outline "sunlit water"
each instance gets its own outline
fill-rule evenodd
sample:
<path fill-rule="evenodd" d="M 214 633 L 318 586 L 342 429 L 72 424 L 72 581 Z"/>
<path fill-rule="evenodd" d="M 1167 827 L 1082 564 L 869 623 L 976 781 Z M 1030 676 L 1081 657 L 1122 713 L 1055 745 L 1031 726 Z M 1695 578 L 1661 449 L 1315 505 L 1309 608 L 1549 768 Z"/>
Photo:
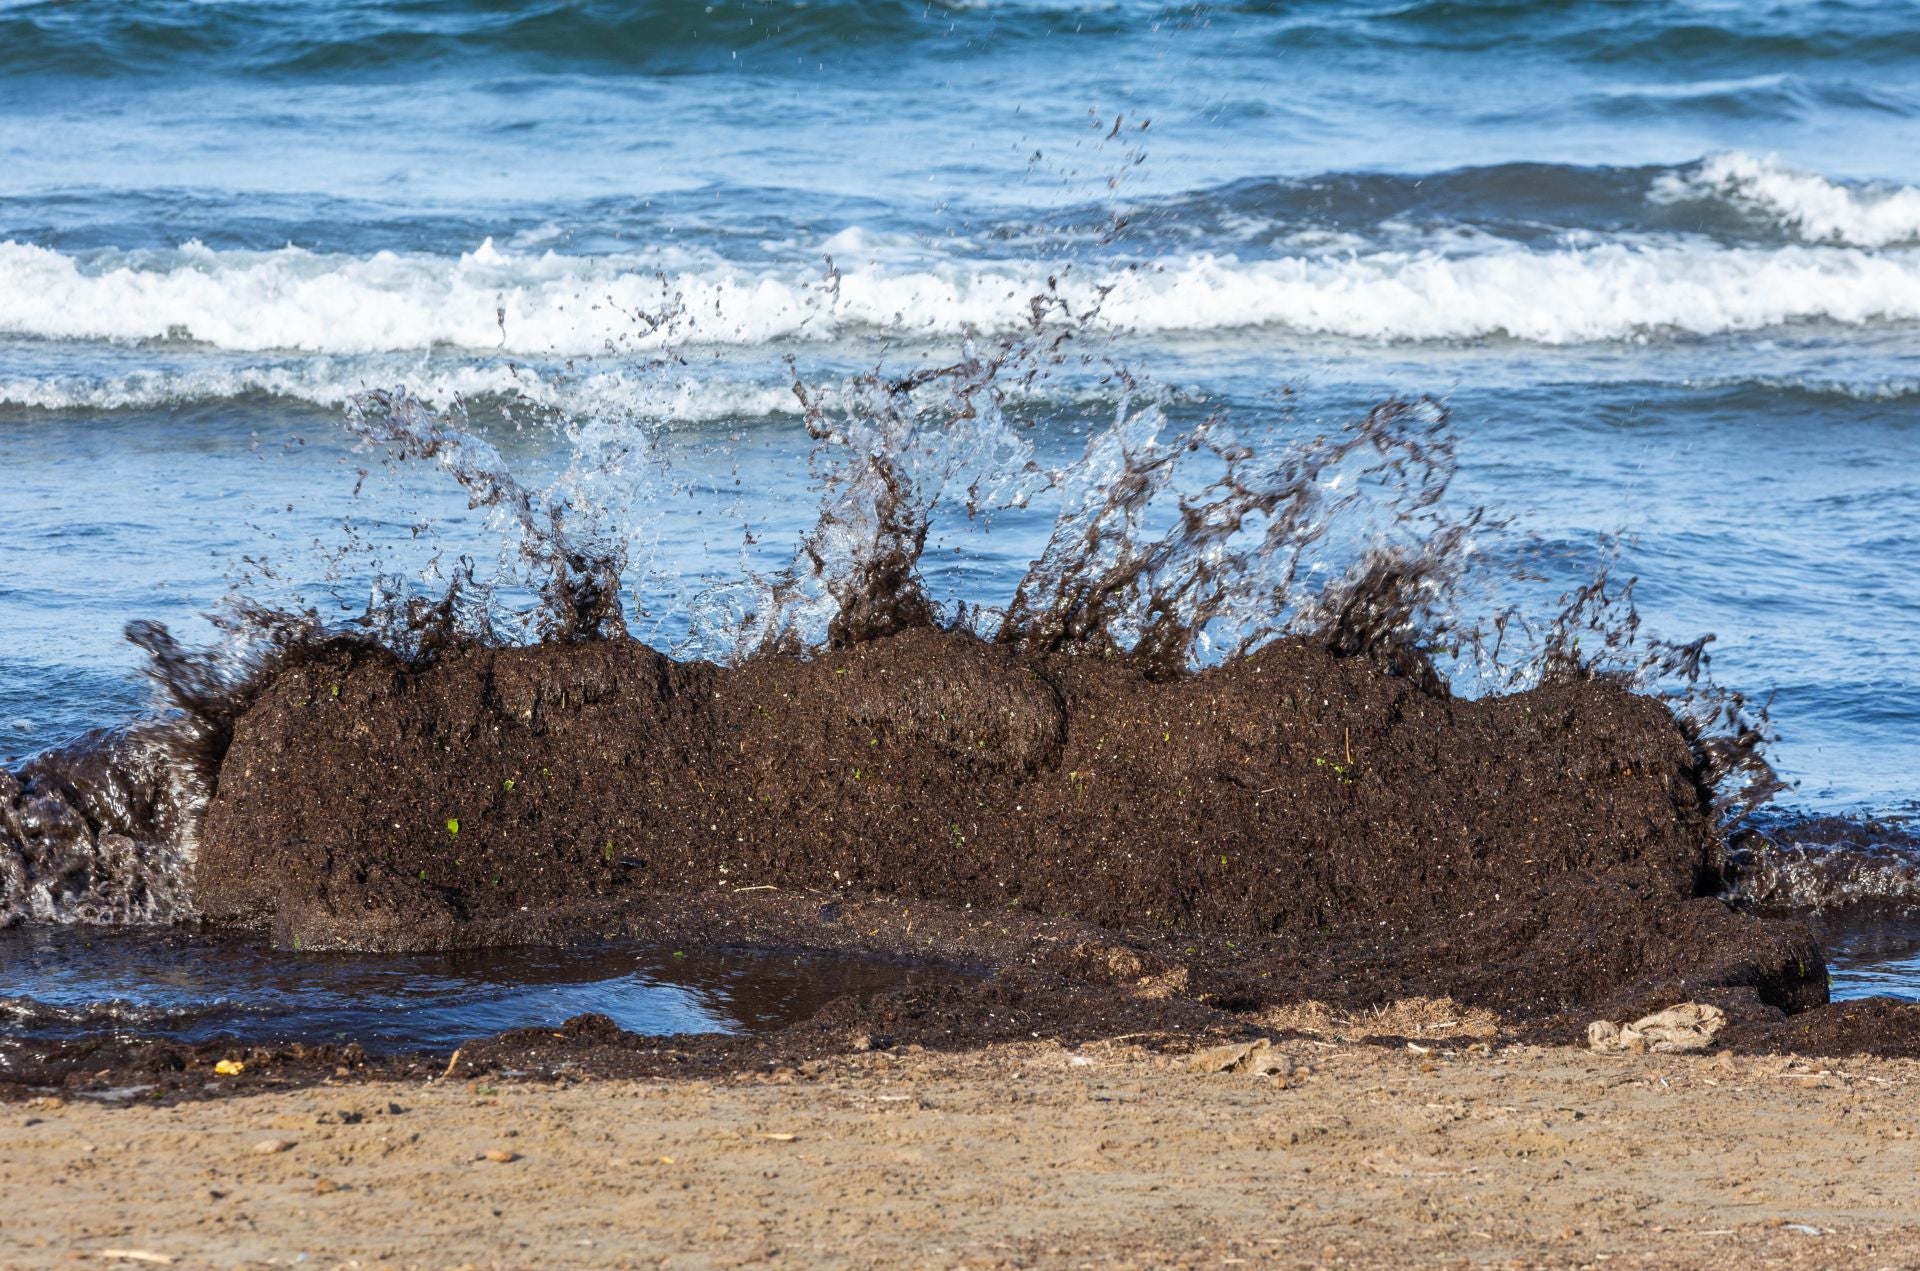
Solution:
<path fill-rule="evenodd" d="M 31 1042 L 110 1032 L 165 1037 L 187 1043 L 230 1037 L 240 1044 L 357 1042 L 374 1054 L 448 1047 L 511 1029 L 554 1027 L 579 1014 L 601 1013 L 629 1032 L 650 1035 L 752 1032 L 777 1029 L 805 1019 L 834 997 L 858 997 L 926 982 L 937 973 L 906 965 L 829 956 L 604 945 L 572 949 L 507 949 L 407 955 L 296 954 L 252 938 L 116 933 L 67 927 L 0 932 L 0 1033 Z"/>
<path fill-rule="evenodd" d="M 1831 916 L 1820 924 L 1820 931 L 1828 956 L 1831 994 L 1836 1001 L 1872 996 L 1888 996 L 1920 1002 L 1920 920 L 1908 914 L 1868 913 Z"/>

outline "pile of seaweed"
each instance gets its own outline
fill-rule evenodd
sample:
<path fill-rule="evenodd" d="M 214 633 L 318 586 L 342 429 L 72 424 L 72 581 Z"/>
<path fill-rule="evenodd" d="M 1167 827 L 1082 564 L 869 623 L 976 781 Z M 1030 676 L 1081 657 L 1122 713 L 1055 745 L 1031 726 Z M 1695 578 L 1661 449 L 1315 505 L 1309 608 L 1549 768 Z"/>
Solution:
<path fill-rule="evenodd" d="M 1534 1012 L 1591 1003 L 1638 984 L 1747 985 L 1783 1008 L 1824 1000 L 1824 967 L 1802 927 L 1735 915 L 1716 899 L 1721 838 L 1692 746 L 1663 704 L 1604 679 L 1572 679 L 1493 699 L 1456 700 L 1368 659 L 1295 637 L 1192 674 L 1164 678 L 1133 658 L 1031 652 L 932 627 L 892 633 L 809 659 L 765 653 L 734 667 L 678 662 L 629 639 L 453 651 L 416 670 L 383 650 L 346 651 L 285 670 L 239 720 L 202 828 L 192 887 L 201 914 L 215 923 L 267 923 L 288 946 L 401 949 L 554 938 L 590 903 L 664 894 L 720 898 L 755 890 L 928 902 L 993 915 L 1044 915 L 1131 936 L 1222 937 L 1248 951 L 1241 996 L 1252 1005 L 1333 993 L 1366 968 L 1366 979 Z"/>
<path fill-rule="evenodd" d="M 1825 967 L 1805 923 L 1737 912 L 1724 903 L 1731 816 L 1773 787 L 1745 701 L 1710 691 L 1676 699 L 1643 691 L 1656 672 L 1699 684 L 1704 642 L 1675 647 L 1639 639 L 1629 593 L 1600 576 L 1535 636 L 1523 685 L 1477 697 L 1455 696 L 1442 666 L 1466 647 L 1497 658 L 1515 615 L 1464 623 L 1456 602 L 1468 542 L 1488 518 L 1439 510 L 1453 458 L 1445 413 L 1431 402 L 1392 402 L 1339 431 L 1267 456 L 1214 418 L 1167 438 L 1161 415 L 1123 409 L 1068 472 L 1040 472 L 1019 445 L 953 441 L 955 421 L 1001 420 L 993 367 L 963 363 L 915 380 L 860 382 L 860 409 L 835 419 L 801 388 L 809 428 L 831 459 L 822 516 L 787 569 L 721 604 L 737 634 L 726 657 L 673 656 L 628 636 L 620 544 L 580 522 L 579 509 L 524 489 L 487 443 L 400 393 L 367 398 L 356 425 L 400 458 L 433 458 L 514 529 L 540 603 L 537 641 L 502 640 L 469 574 L 437 602 L 400 605 L 354 634 L 275 617 L 268 653 L 223 680 L 152 632 L 194 777 L 167 813 L 193 830 L 173 886 L 189 899 L 173 917 L 268 930 L 288 948 L 423 949 L 600 937 L 792 945 L 924 958 L 1000 975 L 974 993 L 1025 999 L 1022 1009 L 931 1008 L 947 1041 L 980 1040 L 993 1018 L 1052 1028 L 1222 1012 L 1238 1018 L 1307 998 L 1355 1007 L 1408 995 L 1445 996 L 1550 1030 L 1685 998 L 1718 1001 L 1759 1038 L 1827 999 Z M 919 568 L 934 509 L 963 489 L 971 516 L 986 488 L 1013 504 L 1037 485 L 1063 497 L 1054 536 L 1003 610 L 936 604 Z M 41 772 L 9 788 L 10 887 L 44 896 L 98 891 L 140 834 L 84 808 L 62 840 L 19 809 L 87 791 Z M 1392 495 L 1340 570 L 1306 568 L 1367 484 Z M 943 417 L 929 424 L 915 394 L 937 381 L 950 393 Z M 1183 480 L 1183 456 L 1211 465 Z"/>

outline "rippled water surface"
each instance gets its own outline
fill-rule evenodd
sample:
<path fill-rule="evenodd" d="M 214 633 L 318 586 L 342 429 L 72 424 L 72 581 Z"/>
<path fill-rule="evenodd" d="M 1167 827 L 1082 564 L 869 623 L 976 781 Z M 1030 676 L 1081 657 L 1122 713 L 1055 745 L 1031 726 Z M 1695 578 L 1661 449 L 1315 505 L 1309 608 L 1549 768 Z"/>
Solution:
<path fill-rule="evenodd" d="M 1830 917 L 1823 923 L 1821 932 L 1829 962 L 1831 996 L 1835 1001 L 1882 995 L 1920 1002 L 1920 920 L 1910 915 L 1869 912 Z"/>
<path fill-rule="evenodd" d="M 68 927 L 0 932 L 0 1031 L 16 1039 L 43 1040 L 110 1032 L 194 1042 L 231 1036 L 238 1044 L 359 1042 L 373 1054 L 439 1048 L 517 1028 L 555 1027 L 577 1014 L 602 1013 L 630 1032 L 652 1035 L 770 1031 L 807 1019 L 829 1000 L 912 985 L 933 973 L 907 966 L 830 956 L 603 946 L 581 949 L 506 949 L 411 955 L 300 954 L 273 949 L 256 939 L 102 932 Z"/>

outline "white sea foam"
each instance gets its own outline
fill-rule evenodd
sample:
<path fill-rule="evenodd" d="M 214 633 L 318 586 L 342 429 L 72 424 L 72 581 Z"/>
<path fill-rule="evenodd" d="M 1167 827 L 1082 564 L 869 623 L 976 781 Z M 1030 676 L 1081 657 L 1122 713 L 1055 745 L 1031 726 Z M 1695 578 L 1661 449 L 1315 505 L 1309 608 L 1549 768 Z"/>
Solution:
<path fill-rule="evenodd" d="M 1670 203 L 1719 198 L 1773 219 L 1805 241 L 1877 247 L 1920 243 L 1920 189 L 1898 185 L 1847 185 L 1789 167 L 1776 159 L 1735 151 L 1709 156 L 1694 167 L 1657 178 L 1649 193 L 1654 202 Z"/>
<path fill-rule="evenodd" d="M 1384 251 L 1244 260 L 1219 255 L 1075 268 L 1044 261 L 856 263 L 831 280 L 797 266 L 742 267 L 714 261 L 658 269 L 645 257 L 514 255 L 488 241 L 467 255 L 334 256 L 290 248 L 269 252 L 218 252 L 194 245 L 169 253 L 98 253 L 80 258 L 26 243 L 0 242 L 0 334 L 63 339 L 191 341 L 225 350 L 363 354 L 451 347 L 499 354 L 574 356 L 684 344 L 756 345 L 872 330 L 932 336 L 1017 329 L 1052 276 L 1076 313 L 1100 303 L 1103 319 L 1121 328 L 1158 333 L 1264 327 L 1377 340 L 1447 340 L 1499 336 L 1551 345 L 1675 334 L 1708 335 L 1810 320 L 1855 325 L 1920 319 L 1920 256 L 1833 246 L 1731 248 L 1684 240 L 1614 241 L 1574 250 L 1538 251 L 1492 239 L 1471 251 Z M 668 327 L 655 329 L 653 316 L 676 310 Z"/>
<path fill-rule="evenodd" d="M 138 370 L 120 374 L 0 375 L 0 406 L 58 410 L 123 410 L 261 395 L 339 408 L 370 388 L 405 382 L 415 397 L 437 406 L 489 396 L 506 396 L 583 413 L 601 413 L 695 422 L 799 413 L 799 405 L 789 386 L 716 377 L 607 372 L 565 376 L 506 365 L 440 358 L 330 355 L 268 364 Z"/>

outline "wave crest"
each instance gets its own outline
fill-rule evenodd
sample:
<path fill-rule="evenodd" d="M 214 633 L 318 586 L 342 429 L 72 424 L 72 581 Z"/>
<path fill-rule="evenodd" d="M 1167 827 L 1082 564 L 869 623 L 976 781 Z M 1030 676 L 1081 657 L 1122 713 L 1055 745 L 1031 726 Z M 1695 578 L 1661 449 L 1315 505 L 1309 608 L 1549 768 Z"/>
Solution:
<path fill-rule="evenodd" d="M 1696 166 L 1657 177 L 1648 195 L 1654 202 L 1668 204 L 1721 199 L 1751 214 L 1778 224 L 1805 241 L 1877 248 L 1920 243 L 1920 188 L 1901 185 L 1850 185 L 1792 168 L 1775 159 L 1736 151 L 1709 156 Z"/>
<path fill-rule="evenodd" d="M 1030 320 L 1033 297 L 1056 297 L 1116 329 L 1147 333 L 1211 332 L 1264 327 L 1379 341 L 1469 340 L 1494 336 L 1547 344 L 1713 335 L 1814 320 L 1852 326 L 1920 320 L 1920 259 L 1843 247 L 1728 248 L 1688 242 L 1610 242 L 1583 249 L 1528 251 L 1492 240 L 1465 254 L 1401 250 L 1250 261 L 1204 254 L 1160 262 L 1081 267 L 1029 260 L 911 266 L 863 265 L 811 275 L 801 266 L 749 269 L 719 262 L 667 271 L 640 257 L 507 256 L 487 243 L 457 258 L 422 254 L 324 255 L 297 249 L 222 252 L 194 246 L 168 253 L 96 253 L 84 259 L 16 241 L 0 242 L 0 333 L 33 338 L 192 342 L 226 350 L 359 354 L 452 347 L 509 354 L 586 355 L 686 344 L 743 345 L 815 340 L 872 330 L 932 336 L 1020 331 Z"/>

